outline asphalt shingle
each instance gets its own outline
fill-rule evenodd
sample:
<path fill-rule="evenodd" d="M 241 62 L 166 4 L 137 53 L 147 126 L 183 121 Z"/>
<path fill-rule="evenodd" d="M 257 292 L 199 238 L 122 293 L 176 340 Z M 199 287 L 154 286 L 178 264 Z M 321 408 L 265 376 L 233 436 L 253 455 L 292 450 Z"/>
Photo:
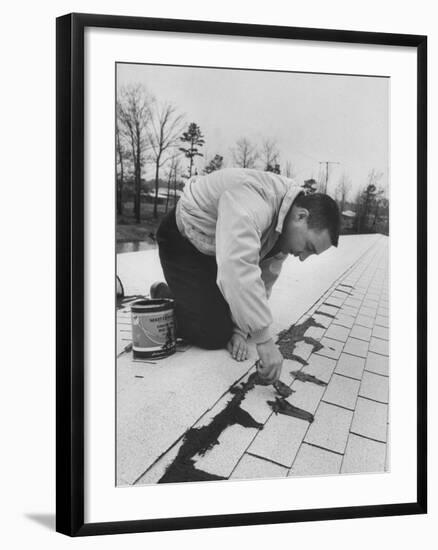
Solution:
<path fill-rule="evenodd" d="M 350 434 L 341 468 L 341 473 L 354 473 L 377 472 L 383 472 L 385 469 L 386 444 L 378 442 L 352 434 Z"/>
<path fill-rule="evenodd" d="M 386 442 L 387 428 L 388 407 L 387 405 L 359 397 L 357 402 L 351 427 L 351 432 L 361 436 L 383 442 Z"/>
<path fill-rule="evenodd" d="M 298 453 L 288 476 L 328 475 L 339 474 L 342 461 L 342 455 L 338 454 L 304 443 L 303 443 Z"/>
<path fill-rule="evenodd" d="M 342 353 L 339 359 L 336 367 L 335 372 L 342 375 L 361 380 L 365 365 L 365 359 L 357 356 Z"/>
<path fill-rule="evenodd" d="M 343 454 L 347 442 L 350 425 L 353 416 L 353 412 L 327 403 L 321 402 L 314 420 L 309 429 L 305 438 L 305 442 L 339 453 Z"/>
<path fill-rule="evenodd" d="M 288 469 L 282 466 L 273 463 L 264 459 L 245 453 L 230 476 L 230 479 L 265 479 L 286 477 L 288 473 Z"/>
<path fill-rule="evenodd" d="M 269 417 L 270 418 L 249 447 L 247 452 L 272 461 L 290 469 L 300 446 L 309 426 L 309 422 L 296 418 L 280 414 Z"/>
<path fill-rule="evenodd" d="M 334 374 L 323 396 L 323 402 L 330 403 L 352 410 L 354 410 L 360 385 L 360 381 L 336 374 Z"/>
<path fill-rule="evenodd" d="M 359 392 L 359 396 L 378 401 L 384 403 L 388 403 L 389 395 L 389 378 L 381 376 L 380 375 L 365 371 L 362 380 Z"/>
<path fill-rule="evenodd" d="M 379 374 L 385 376 L 389 376 L 389 358 L 385 356 L 369 352 L 366 358 L 365 370 Z"/>
<path fill-rule="evenodd" d="M 324 337 L 319 342 L 324 346 L 317 353 L 333 359 L 338 359 L 342 351 L 344 344 L 342 342 Z"/>
<path fill-rule="evenodd" d="M 360 357 L 366 358 L 368 353 L 368 348 L 369 344 L 365 341 L 350 337 L 345 344 L 343 351 L 346 353 Z"/>

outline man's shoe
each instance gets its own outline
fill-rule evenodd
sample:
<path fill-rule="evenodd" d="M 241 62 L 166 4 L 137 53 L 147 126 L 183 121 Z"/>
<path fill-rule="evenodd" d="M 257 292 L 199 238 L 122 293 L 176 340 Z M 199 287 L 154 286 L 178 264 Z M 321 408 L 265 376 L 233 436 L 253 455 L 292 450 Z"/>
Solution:
<path fill-rule="evenodd" d="M 157 281 L 152 284 L 150 288 L 150 295 L 151 299 L 173 299 L 173 295 L 169 287 L 166 283 L 161 281 Z"/>

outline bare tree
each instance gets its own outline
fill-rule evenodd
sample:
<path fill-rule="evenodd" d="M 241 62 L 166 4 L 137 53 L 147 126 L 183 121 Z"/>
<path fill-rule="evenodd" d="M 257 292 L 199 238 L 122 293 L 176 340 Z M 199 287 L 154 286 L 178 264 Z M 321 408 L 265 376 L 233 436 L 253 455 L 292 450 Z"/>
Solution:
<path fill-rule="evenodd" d="M 374 217 L 372 222 L 371 227 L 373 231 L 380 231 L 389 234 L 389 201 L 387 197 L 387 190 L 386 186 L 382 186 L 379 181 L 379 186 L 377 187 L 375 197 L 374 204 L 374 208 L 372 214 Z"/>
<path fill-rule="evenodd" d="M 317 181 L 316 187 L 316 191 L 319 193 L 324 193 L 325 185 L 325 171 L 320 163 L 319 167 L 318 174 L 316 178 L 316 183 Z M 312 174 L 312 179 L 314 179 L 313 176 Z"/>
<path fill-rule="evenodd" d="M 284 169 L 284 175 L 289 178 L 294 179 L 296 176 L 296 172 L 294 167 L 291 161 L 289 160 L 287 161 L 286 161 Z"/>
<path fill-rule="evenodd" d="M 141 222 L 141 174 L 145 161 L 145 154 L 148 147 L 147 128 L 150 118 L 150 103 L 154 100 L 144 86 L 140 84 L 124 86 L 120 91 L 117 106 L 117 116 L 121 134 L 129 145 L 131 155 L 134 169 L 134 215 L 137 223 Z"/>
<path fill-rule="evenodd" d="M 174 162 L 173 179 L 174 200 L 174 205 L 176 205 L 177 201 L 177 196 L 176 191 L 177 185 L 177 181 L 182 175 L 182 166 L 181 161 L 179 157 L 177 157 Z"/>
<path fill-rule="evenodd" d="M 171 192 L 171 187 L 173 182 L 174 190 L 174 204 L 176 204 L 176 181 L 180 170 L 181 162 L 180 154 L 176 153 L 170 158 L 170 162 L 168 165 L 167 173 L 166 177 L 167 181 L 167 189 L 166 204 L 165 211 L 167 212 L 169 207 L 169 203 Z"/>
<path fill-rule="evenodd" d="M 373 168 L 374 169 L 371 169 L 368 175 L 368 184 L 371 184 L 377 187 L 380 185 L 380 180 L 381 180 L 383 176 L 383 172 Z"/>
<path fill-rule="evenodd" d="M 339 204 L 340 210 L 342 213 L 344 210 L 345 204 L 347 200 L 348 195 L 351 189 L 351 178 L 344 172 L 341 177 L 335 191 L 335 195 Z"/>
<path fill-rule="evenodd" d="M 124 169 L 124 165 L 126 153 L 122 140 L 120 133 L 118 115 L 116 118 L 116 150 L 117 154 L 116 165 L 116 200 L 117 214 L 122 215 L 123 213 L 123 198 L 124 176 L 125 176 Z"/>
<path fill-rule="evenodd" d="M 231 150 L 234 162 L 238 167 L 247 168 L 254 168 L 257 161 L 259 157 L 259 153 L 256 146 L 250 142 L 247 138 L 241 138 L 236 142 L 236 146 Z"/>
<path fill-rule="evenodd" d="M 261 150 L 261 155 L 265 171 L 274 171 L 274 168 L 279 165 L 279 152 L 276 140 L 268 138 L 263 140 Z"/>
<path fill-rule="evenodd" d="M 157 208 L 158 204 L 159 179 L 160 169 L 172 157 L 167 155 L 170 150 L 176 147 L 179 141 L 179 136 L 182 130 L 183 115 L 177 113 L 176 107 L 170 103 L 165 102 L 161 104 L 153 104 L 150 109 L 150 123 L 148 133 L 148 137 L 151 148 L 151 152 L 152 158 L 155 164 L 155 186 L 154 217 L 156 218 L 158 214 Z"/>
<path fill-rule="evenodd" d="M 378 188 L 379 182 L 383 175 L 383 173 L 373 168 L 369 173 L 367 178 L 367 182 L 364 188 L 358 193 L 356 206 L 357 216 L 357 232 L 367 232 L 373 229 L 373 224 L 370 223 L 370 216 L 376 212 L 376 203 L 378 200 L 380 192 Z M 374 223 L 376 220 L 376 215 L 374 215 Z"/>

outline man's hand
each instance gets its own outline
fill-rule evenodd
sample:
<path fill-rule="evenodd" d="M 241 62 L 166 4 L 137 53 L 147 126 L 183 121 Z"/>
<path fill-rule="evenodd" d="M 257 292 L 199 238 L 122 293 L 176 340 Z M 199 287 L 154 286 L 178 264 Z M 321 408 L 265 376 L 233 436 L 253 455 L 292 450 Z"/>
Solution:
<path fill-rule="evenodd" d="M 248 345 L 246 340 L 241 334 L 237 333 L 233 333 L 231 338 L 227 345 L 227 349 L 235 360 L 240 361 L 246 360 L 248 357 Z"/>
<path fill-rule="evenodd" d="M 257 344 L 257 350 L 260 360 L 257 365 L 257 371 L 262 382 L 266 385 L 272 384 L 279 379 L 281 372 L 283 361 L 283 356 L 272 338 L 266 342 Z"/>

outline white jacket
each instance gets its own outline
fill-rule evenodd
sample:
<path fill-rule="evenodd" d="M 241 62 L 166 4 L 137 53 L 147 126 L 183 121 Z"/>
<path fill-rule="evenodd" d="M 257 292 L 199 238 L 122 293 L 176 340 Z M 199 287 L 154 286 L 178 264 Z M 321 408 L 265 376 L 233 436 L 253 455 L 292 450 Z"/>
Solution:
<path fill-rule="evenodd" d="M 272 317 L 268 304 L 272 286 L 278 277 L 287 254 L 279 253 L 268 258 L 266 256 L 275 244 L 282 230 L 284 219 L 297 195 L 304 190 L 294 180 L 269 172 L 250 169 L 230 168 L 212 172 L 207 175 L 193 177 L 187 182 L 176 209 L 176 222 L 181 233 L 201 252 L 208 255 L 216 255 L 217 267 L 217 285 L 229 305 L 234 324 L 245 334 L 250 334 L 256 343 L 267 341 L 271 336 L 270 328 Z"/>

